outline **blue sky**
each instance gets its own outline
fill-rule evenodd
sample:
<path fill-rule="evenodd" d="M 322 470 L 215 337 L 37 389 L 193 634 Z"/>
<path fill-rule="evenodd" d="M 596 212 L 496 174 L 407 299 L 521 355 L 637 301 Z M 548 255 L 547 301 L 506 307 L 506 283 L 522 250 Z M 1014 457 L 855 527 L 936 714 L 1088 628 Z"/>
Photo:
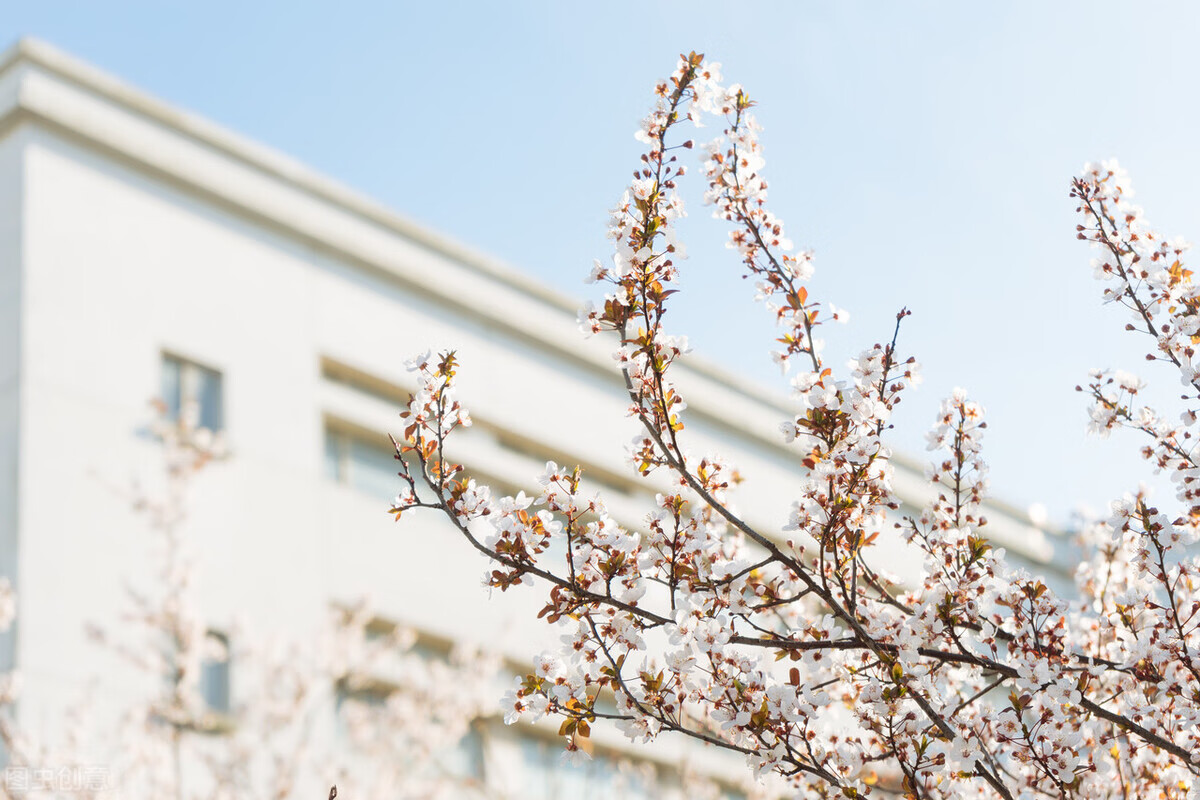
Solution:
<path fill-rule="evenodd" d="M 1170 399 L 1176 379 L 1145 364 L 1117 309 L 1101 307 L 1086 248 L 1075 240 L 1068 182 L 1086 160 L 1117 156 L 1131 172 L 1149 219 L 1169 235 L 1200 236 L 1200 147 L 1196 146 L 1199 9 L 1182 3 L 1038 2 L 992 3 L 394 3 L 0 2 L 0 40 L 39 36 L 154 94 L 291 155 L 391 207 L 504 260 L 580 299 L 594 289 L 580 282 L 593 257 L 606 257 L 605 218 L 637 159 L 632 133 L 649 104 L 651 87 L 685 49 L 706 52 L 759 101 L 773 205 L 797 243 L 817 250 L 817 271 L 809 293 L 851 310 L 851 325 L 825 330 L 836 363 L 886 336 L 899 306 L 912 308 L 900 345 L 923 363 L 926 382 L 900 407 L 897 447 L 920 455 L 925 430 L 944 394 L 961 384 L 989 409 L 988 451 L 995 493 L 1020 505 L 1041 501 L 1060 519 L 1080 502 L 1097 508 L 1149 475 L 1131 438 L 1085 439 L 1085 402 L 1073 389 L 1094 365 L 1132 368 Z M 693 191 L 685 234 L 691 256 L 673 323 L 709 359 L 782 391 L 786 386 L 766 355 L 771 331 L 723 240 Z"/>

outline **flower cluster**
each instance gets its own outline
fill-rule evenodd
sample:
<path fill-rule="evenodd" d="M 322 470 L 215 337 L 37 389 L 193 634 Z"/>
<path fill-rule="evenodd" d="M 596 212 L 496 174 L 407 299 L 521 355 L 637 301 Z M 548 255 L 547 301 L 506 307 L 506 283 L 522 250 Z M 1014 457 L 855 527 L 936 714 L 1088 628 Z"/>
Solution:
<path fill-rule="evenodd" d="M 505 699 L 507 721 L 555 715 L 570 754 L 586 752 L 591 725 L 607 719 L 636 741 L 674 733 L 744 754 L 756 775 L 773 773 L 800 796 L 857 798 L 880 792 L 914 798 L 1200 797 L 1200 566 L 1187 549 L 1198 538 L 1200 481 L 1190 446 L 1196 411 L 1185 411 L 1178 426 L 1134 403 L 1143 384 L 1124 373 L 1093 375 L 1093 429 L 1134 428 L 1147 438 L 1145 456 L 1174 479 L 1184 509 L 1173 518 L 1137 495 L 1114 505 L 1112 517 L 1085 530 L 1080 600 L 1060 597 L 1038 578 L 1011 567 L 988 539 L 986 466 L 982 460 L 983 410 L 960 390 L 947 400 L 929 437 L 931 502 L 900 521 L 886 437 L 894 407 L 918 377 L 915 363 L 896 354 L 901 309 L 890 342 L 869 347 L 842 372 L 824 363 L 814 331 L 821 319 L 846 315 L 807 296 L 812 254 L 794 254 L 782 222 L 767 210 L 762 148 L 746 91 L 721 85 L 719 71 L 693 52 L 656 91 L 659 100 L 638 135 L 649 146 L 609 229 L 617 247 L 609 266 L 597 263 L 591 277 L 611 286 L 602 306 L 583 314 L 588 330 L 614 333 L 631 413 L 643 426 L 629 453 L 638 472 L 670 471 L 672 490 L 659 492 L 637 530 L 618 525 L 599 498 L 580 494 L 580 471 L 548 464 L 536 495 L 496 498 L 441 455 L 444 437 L 464 416 L 452 398 L 455 358 L 425 359 L 397 456 L 415 455 L 432 500 L 418 501 L 411 476 L 393 511 L 435 506 L 492 562 L 489 585 L 540 584 L 549 591 L 541 616 L 562 629 L 562 648 L 540 656 Z M 798 410 L 781 428 L 797 454 L 792 516 L 783 531 L 758 530 L 737 514 L 728 500 L 740 477 L 724 459 L 687 450 L 681 397 L 668 374 L 688 348 L 662 325 L 683 250 L 672 226 L 683 212 L 675 184 L 684 173 L 669 142 L 685 118 L 697 123 L 706 113 L 724 119 L 723 135 L 702 150 L 707 200 L 733 228 L 729 242 L 782 331 L 780 363 L 801 362 L 793 381 Z M 1200 400 L 1200 385 L 1192 366 L 1200 301 L 1178 243 L 1165 241 L 1147 227 L 1116 165 L 1089 168 L 1072 186 L 1084 218 L 1078 233 L 1098 246 L 1097 274 L 1154 342 L 1151 359 L 1172 364 L 1193 400 Z M 896 531 L 925 557 L 920 579 L 900 586 L 874 560 L 872 543 Z"/>

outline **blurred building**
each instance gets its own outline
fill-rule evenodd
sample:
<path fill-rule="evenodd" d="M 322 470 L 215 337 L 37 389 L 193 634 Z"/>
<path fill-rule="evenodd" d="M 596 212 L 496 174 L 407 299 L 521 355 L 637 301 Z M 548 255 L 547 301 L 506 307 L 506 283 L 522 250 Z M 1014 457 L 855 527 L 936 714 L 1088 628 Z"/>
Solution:
<path fill-rule="evenodd" d="M 490 598 L 479 585 L 485 563 L 431 515 L 397 526 L 385 511 L 398 486 L 387 433 L 399 429 L 397 411 L 412 387 L 403 360 L 429 348 L 456 348 L 462 357 L 461 394 L 478 424 L 462 435 L 452 456 L 503 489 L 530 485 L 547 460 L 579 465 L 622 522 L 637 524 L 655 485 L 637 479 L 624 463 L 623 444 L 635 433 L 608 341 L 580 336 L 575 304 L 496 261 L 431 232 L 269 149 L 149 97 L 39 42 L 23 41 L 0 57 L 0 570 L 18 586 L 19 618 L 2 666 L 18 665 L 26 681 L 20 713 L 33 726 L 52 726 L 56 708 L 104 665 L 83 633 L 88 623 L 120 613 L 123 583 L 147 564 L 138 521 L 119 492 L 150 461 L 152 445 L 135 434 L 148 420 L 148 399 L 159 395 L 173 408 L 194 401 L 205 425 L 222 431 L 233 456 L 201 481 L 189 523 L 199 539 L 201 595 L 216 632 L 244 616 L 260 627 L 299 634 L 331 604 L 369 592 L 383 615 L 440 639 L 478 642 L 520 663 L 558 637 L 534 617 L 541 593 L 528 591 Z M 688 404 L 688 433 L 697 449 L 723 452 L 748 479 L 736 502 L 761 530 L 779 530 L 787 516 L 789 483 L 799 461 L 776 434 L 787 404 L 695 358 L 675 370 Z M 496 739 L 478 753 L 522 765 L 531 796 L 551 796 L 562 777 L 553 741 L 496 724 L 482 729 Z M 994 539 L 1036 569 L 1057 571 L 1052 541 L 1013 510 L 997 506 L 990 517 Z M 667 741 L 647 754 L 597 730 L 599 754 L 628 752 L 672 770 L 679 743 Z M 896 487 L 908 507 L 919 508 L 930 496 L 919 465 L 899 458 Z M 879 562 L 910 576 L 919 564 L 911 552 L 885 541 Z M 102 675 L 106 692 L 136 691 Z M 236 671 L 221 690 L 237 693 Z"/>

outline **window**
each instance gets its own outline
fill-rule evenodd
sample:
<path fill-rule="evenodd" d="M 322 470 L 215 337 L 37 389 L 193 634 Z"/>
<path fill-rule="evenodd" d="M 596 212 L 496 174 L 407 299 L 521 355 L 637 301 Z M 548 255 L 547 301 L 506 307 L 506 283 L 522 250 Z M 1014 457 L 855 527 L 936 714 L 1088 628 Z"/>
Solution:
<path fill-rule="evenodd" d="M 640 482 L 626 475 L 580 459 L 578 454 L 559 450 L 543 442 L 535 441 L 472 414 L 474 428 L 459 435 L 491 439 L 502 449 L 531 460 L 539 465 L 551 460 L 561 465 L 579 465 L 584 471 L 585 485 L 594 484 L 608 492 L 635 495 L 645 491 Z M 321 361 L 321 376 L 327 383 L 348 389 L 377 405 L 381 404 L 388 409 L 407 406 L 410 394 L 408 389 L 344 363 L 322 356 Z M 522 488 L 488 475 L 487 481 L 497 492 L 504 486 L 504 492 L 514 494 Z M 386 450 L 391 454 L 386 437 L 378 437 Z M 377 437 L 359 433 L 360 438 L 374 441 Z"/>
<path fill-rule="evenodd" d="M 223 429 L 222 387 L 221 374 L 214 370 L 164 352 L 162 359 L 162 399 L 166 407 L 167 418 L 172 421 L 178 420 L 181 413 L 194 413 L 196 425 L 216 433 Z"/>
<path fill-rule="evenodd" d="M 327 477 L 381 499 L 392 500 L 401 488 L 400 465 L 396 460 L 394 450 L 386 438 L 378 437 L 379 441 L 327 427 L 325 441 L 325 472 Z"/>
<path fill-rule="evenodd" d="M 405 485 L 403 479 L 399 477 L 402 467 L 395 455 L 395 450 L 388 437 L 343 420 L 327 417 L 325 430 L 324 473 L 328 479 L 354 488 L 377 499 L 392 501 Z M 485 472 L 471 471 L 470 476 L 490 486 L 494 494 L 517 494 L 520 488 L 503 479 Z M 422 479 L 419 461 L 411 451 L 404 458 L 416 483 L 417 497 L 427 500 L 433 499 Z"/>
<path fill-rule="evenodd" d="M 231 710 L 230 654 L 228 637 L 224 634 L 210 629 L 205 635 L 204 651 L 200 669 L 199 684 L 200 694 L 208 710 L 217 714 L 228 714 Z"/>

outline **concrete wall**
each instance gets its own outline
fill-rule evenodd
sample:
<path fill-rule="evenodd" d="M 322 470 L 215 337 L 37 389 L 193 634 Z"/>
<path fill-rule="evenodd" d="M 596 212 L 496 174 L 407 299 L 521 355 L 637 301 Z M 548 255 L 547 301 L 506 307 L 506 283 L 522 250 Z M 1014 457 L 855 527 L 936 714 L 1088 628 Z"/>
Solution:
<path fill-rule="evenodd" d="M 15 585 L 19 583 L 17 534 L 19 515 L 18 496 L 19 490 L 20 424 L 21 322 L 22 270 L 24 169 L 23 162 L 24 134 L 16 133 L 0 137 L 0 575 L 6 575 Z M 0 637 L 0 671 L 13 666 L 15 631 Z"/>

